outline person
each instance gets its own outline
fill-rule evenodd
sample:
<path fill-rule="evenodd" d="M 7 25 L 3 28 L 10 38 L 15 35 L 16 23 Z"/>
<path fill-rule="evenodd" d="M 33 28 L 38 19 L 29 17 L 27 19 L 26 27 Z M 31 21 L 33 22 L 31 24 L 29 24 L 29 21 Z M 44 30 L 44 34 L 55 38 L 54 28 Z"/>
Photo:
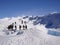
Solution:
<path fill-rule="evenodd" d="M 17 30 L 16 21 L 15 23 L 15 32 Z"/>
<path fill-rule="evenodd" d="M 19 25 L 19 30 L 21 30 L 21 25 Z"/>
<path fill-rule="evenodd" d="M 25 26 L 23 24 L 23 30 L 25 30 Z"/>
<path fill-rule="evenodd" d="M 24 26 L 23 24 L 23 30 L 27 29 L 27 25 Z"/>
<path fill-rule="evenodd" d="M 23 24 L 23 20 L 22 19 L 21 24 Z"/>
<path fill-rule="evenodd" d="M 26 21 L 24 21 L 24 22 L 26 26 Z"/>
<path fill-rule="evenodd" d="M 27 29 L 27 25 L 25 25 L 25 29 Z"/>
<path fill-rule="evenodd" d="M 15 23 L 16 25 L 16 22 Z"/>
<path fill-rule="evenodd" d="M 15 30 L 17 30 L 17 26 L 15 24 Z"/>
<path fill-rule="evenodd" d="M 13 23 L 7 27 L 8 29 L 9 30 L 13 30 Z"/>

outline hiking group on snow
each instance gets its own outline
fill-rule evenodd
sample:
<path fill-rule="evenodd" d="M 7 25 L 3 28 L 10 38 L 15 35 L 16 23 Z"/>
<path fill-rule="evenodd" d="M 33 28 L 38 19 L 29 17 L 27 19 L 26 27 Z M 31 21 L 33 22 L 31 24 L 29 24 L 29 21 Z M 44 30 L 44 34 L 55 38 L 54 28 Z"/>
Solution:
<path fill-rule="evenodd" d="M 13 31 L 17 30 L 17 24 L 16 26 L 17 22 L 15 22 L 11 24 L 7 27 L 8 30 Z M 21 29 L 26 30 L 27 28 L 27 23 L 26 25 L 27 22 L 22 20 L 21 23 L 20 25 L 19 23 L 19 30 L 23 30 Z M 23 23 L 24 23 L 24 24 L 23 25 Z"/>

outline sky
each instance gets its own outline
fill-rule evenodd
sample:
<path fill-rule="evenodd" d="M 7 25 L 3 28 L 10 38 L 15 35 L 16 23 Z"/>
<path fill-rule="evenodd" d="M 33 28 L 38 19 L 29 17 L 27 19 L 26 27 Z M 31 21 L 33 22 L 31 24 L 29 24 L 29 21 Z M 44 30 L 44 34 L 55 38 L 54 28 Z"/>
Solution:
<path fill-rule="evenodd" d="M 60 12 L 60 0 L 0 0 L 0 18 L 7 17 L 13 17 L 25 15 L 30 15 L 28 16 L 33 15 L 47 15 L 49 13 L 56 12 Z"/>

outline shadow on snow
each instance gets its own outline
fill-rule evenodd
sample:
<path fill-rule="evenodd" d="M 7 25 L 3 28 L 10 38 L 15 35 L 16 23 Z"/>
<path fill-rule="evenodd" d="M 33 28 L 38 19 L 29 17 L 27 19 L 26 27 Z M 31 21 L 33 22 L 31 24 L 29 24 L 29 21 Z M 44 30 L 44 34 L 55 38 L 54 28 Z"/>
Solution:
<path fill-rule="evenodd" d="M 51 35 L 56 36 L 60 36 L 60 32 L 52 31 L 53 30 L 48 30 L 48 34 Z"/>

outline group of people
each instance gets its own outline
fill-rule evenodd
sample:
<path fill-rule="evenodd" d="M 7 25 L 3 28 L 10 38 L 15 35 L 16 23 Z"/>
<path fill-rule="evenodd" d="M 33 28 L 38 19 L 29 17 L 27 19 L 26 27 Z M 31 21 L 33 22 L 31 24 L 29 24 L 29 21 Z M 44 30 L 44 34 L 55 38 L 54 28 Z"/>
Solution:
<path fill-rule="evenodd" d="M 6 28 L 9 30 L 17 30 L 16 22 L 13 23 Z M 21 23 L 22 24 L 24 23 L 26 25 L 20 25 L 19 26 L 19 30 L 23 30 L 21 29 L 26 30 L 27 28 L 26 21 L 23 22 L 22 20 Z M 15 29 L 12 28 L 16 27 L 15 28 Z M 15 23 L 15 27 L 14 25 Z"/>

